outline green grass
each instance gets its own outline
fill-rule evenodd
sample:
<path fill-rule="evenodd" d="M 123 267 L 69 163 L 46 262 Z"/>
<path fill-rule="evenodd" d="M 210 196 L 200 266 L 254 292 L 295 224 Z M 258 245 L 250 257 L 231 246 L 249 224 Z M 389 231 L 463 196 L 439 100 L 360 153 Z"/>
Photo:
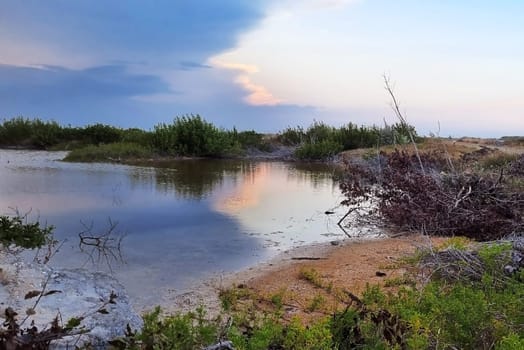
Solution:
<path fill-rule="evenodd" d="M 324 283 L 321 276 L 319 272 L 313 268 L 302 268 L 299 273 L 300 274 L 300 278 L 305 280 L 309 282 L 315 286 L 319 288 L 324 288 Z"/>
<path fill-rule="evenodd" d="M 308 312 L 312 312 L 320 310 L 326 303 L 326 299 L 320 294 L 316 294 L 310 302 L 307 307 Z"/>
<path fill-rule="evenodd" d="M 148 148 L 138 144 L 132 143 L 109 143 L 111 144 L 91 145 L 85 147 L 72 150 L 64 159 L 65 161 L 74 162 L 119 162 L 127 160 L 145 159 L 153 156 L 153 152 Z"/>
<path fill-rule="evenodd" d="M 285 129 L 275 137 L 268 138 L 254 130 L 242 131 L 217 127 L 200 116 L 191 114 L 177 117 L 170 123 L 161 123 L 155 126 L 153 132 L 135 128 L 124 129 L 99 123 L 81 127 L 63 126 L 54 121 L 48 121 L 18 117 L 2 121 L 0 125 L 0 146 L 30 148 L 53 150 L 75 150 L 79 148 L 87 148 L 84 153 L 75 153 L 70 160 L 85 161 L 105 161 L 109 159 L 91 145 L 100 146 L 122 143 L 139 145 L 161 155 L 220 158 L 225 157 L 236 157 L 244 154 L 246 150 L 257 149 L 264 152 L 271 152 L 277 144 L 297 147 L 295 155 L 300 160 L 325 160 L 344 150 L 402 143 L 406 142 L 408 128 L 416 134 L 414 129 L 397 124 L 382 127 L 372 126 L 359 126 L 349 123 L 338 128 L 316 121 L 306 129 L 299 127 Z M 131 152 L 120 152 L 120 159 L 129 158 L 134 152 L 140 155 L 144 153 L 135 149 Z M 110 152 L 107 148 L 103 148 L 104 152 Z M 113 159 L 119 157 L 108 156 Z"/>

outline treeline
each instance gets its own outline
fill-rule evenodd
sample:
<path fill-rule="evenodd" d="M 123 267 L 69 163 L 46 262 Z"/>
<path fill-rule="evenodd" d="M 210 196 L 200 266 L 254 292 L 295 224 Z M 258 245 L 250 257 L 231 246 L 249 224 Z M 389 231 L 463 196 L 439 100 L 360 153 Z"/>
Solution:
<path fill-rule="evenodd" d="M 40 119 L 30 119 L 19 117 L 4 121 L 0 126 L 0 146 L 55 150 L 76 150 L 70 156 L 70 160 L 81 161 L 88 161 L 118 158 L 141 158 L 153 155 L 168 156 L 225 157 L 242 155 L 247 149 L 256 149 L 263 152 L 269 152 L 282 145 L 296 148 L 295 155 L 298 159 L 306 159 L 315 160 L 328 158 L 344 150 L 390 144 L 405 143 L 408 139 L 409 132 L 416 133 L 413 127 L 401 124 L 387 125 L 383 127 L 358 126 L 352 123 L 336 128 L 317 121 L 307 129 L 300 127 L 286 129 L 275 136 L 264 135 L 253 130 L 247 131 L 227 130 L 216 126 L 197 115 L 188 115 L 175 118 L 172 123 L 157 124 L 151 132 L 136 128 L 125 129 L 99 123 L 83 127 L 63 126 L 54 121 L 44 121 Z"/>

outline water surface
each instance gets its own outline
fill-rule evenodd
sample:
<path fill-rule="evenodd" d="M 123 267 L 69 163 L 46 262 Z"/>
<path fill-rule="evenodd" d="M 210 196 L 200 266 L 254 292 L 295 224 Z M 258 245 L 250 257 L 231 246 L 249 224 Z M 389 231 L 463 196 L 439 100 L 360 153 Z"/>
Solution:
<path fill-rule="evenodd" d="M 327 166 L 289 163 L 210 160 L 186 160 L 174 162 L 167 168 L 140 167 L 108 164 L 78 164 L 61 162 L 65 152 L 45 152 L 0 150 L 0 214 L 12 214 L 15 207 L 22 213 L 30 211 L 29 217 L 55 226 L 55 237 L 64 243 L 50 263 L 55 266 L 68 267 L 85 267 L 109 270 L 106 261 L 79 252 L 79 233 L 90 229 L 93 236 L 107 232 L 110 222 L 116 225 L 114 233 L 125 235 L 120 249 L 126 264 L 111 263 L 112 271 L 128 290 L 135 303 L 153 305 L 166 290 L 182 292 L 195 282 L 218 273 L 236 271 L 268 259 L 279 252 L 299 245 L 330 240 L 343 233 L 336 226 L 336 216 L 327 216 L 324 212 L 337 206 L 341 199 L 339 191 L 333 180 L 333 170 Z"/>

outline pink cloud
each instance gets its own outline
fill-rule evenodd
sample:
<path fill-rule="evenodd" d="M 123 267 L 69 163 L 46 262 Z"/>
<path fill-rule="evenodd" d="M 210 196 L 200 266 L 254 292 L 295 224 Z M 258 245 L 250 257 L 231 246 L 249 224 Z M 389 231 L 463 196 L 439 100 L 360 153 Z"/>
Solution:
<path fill-rule="evenodd" d="M 225 62 L 217 60 L 213 60 L 211 64 L 216 67 L 235 71 L 238 73 L 234 81 L 237 84 L 243 88 L 249 94 L 243 99 L 251 105 L 260 106 L 274 106 L 279 104 L 283 101 L 276 97 L 265 87 L 259 84 L 254 83 L 251 76 L 259 71 L 258 66 L 240 63 Z"/>

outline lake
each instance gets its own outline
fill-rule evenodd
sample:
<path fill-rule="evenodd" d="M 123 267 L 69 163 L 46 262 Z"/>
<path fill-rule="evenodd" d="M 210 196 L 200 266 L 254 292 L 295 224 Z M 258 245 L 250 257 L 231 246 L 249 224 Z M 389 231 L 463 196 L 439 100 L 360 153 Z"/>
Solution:
<path fill-rule="evenodd" d="M 163 168 L 140 167 L 110 164 L 83 164 L 61 162 L 66 152 L 55 152 L 0 150 L 0 214 L 13 214 L 15 209 L 32 219 L 55 226 L 55 238 L 63 242 L 58 253 L 52 258 L 50 264 L 59 267 L 84 267 L 112 272 L 126 287 L 134 304 L 151 305 L 166 291 L 183 292 L 189 290 L 194 283 L 218 274 L 237 271 L 267 260 L 280 252 L 301 245 L 344 238 L 343 232 L 335 225 L 345 208 L 337 208 L 342 198 L 333 177 L 334 169 L 325 165 L 276 162 L 219 160 L 187 160 L 175 161 Z M 88 235 L 97 236 L 108 231 L 112 223 L 114 227 L 110 237 L 123 237 L 120 250 L 124 263 L 88 254 L 90 250 L 80 252 L 79 233 L 89 231 Z M 325 210 L 335 210 L 335 215 L 326 215 Z"/>

